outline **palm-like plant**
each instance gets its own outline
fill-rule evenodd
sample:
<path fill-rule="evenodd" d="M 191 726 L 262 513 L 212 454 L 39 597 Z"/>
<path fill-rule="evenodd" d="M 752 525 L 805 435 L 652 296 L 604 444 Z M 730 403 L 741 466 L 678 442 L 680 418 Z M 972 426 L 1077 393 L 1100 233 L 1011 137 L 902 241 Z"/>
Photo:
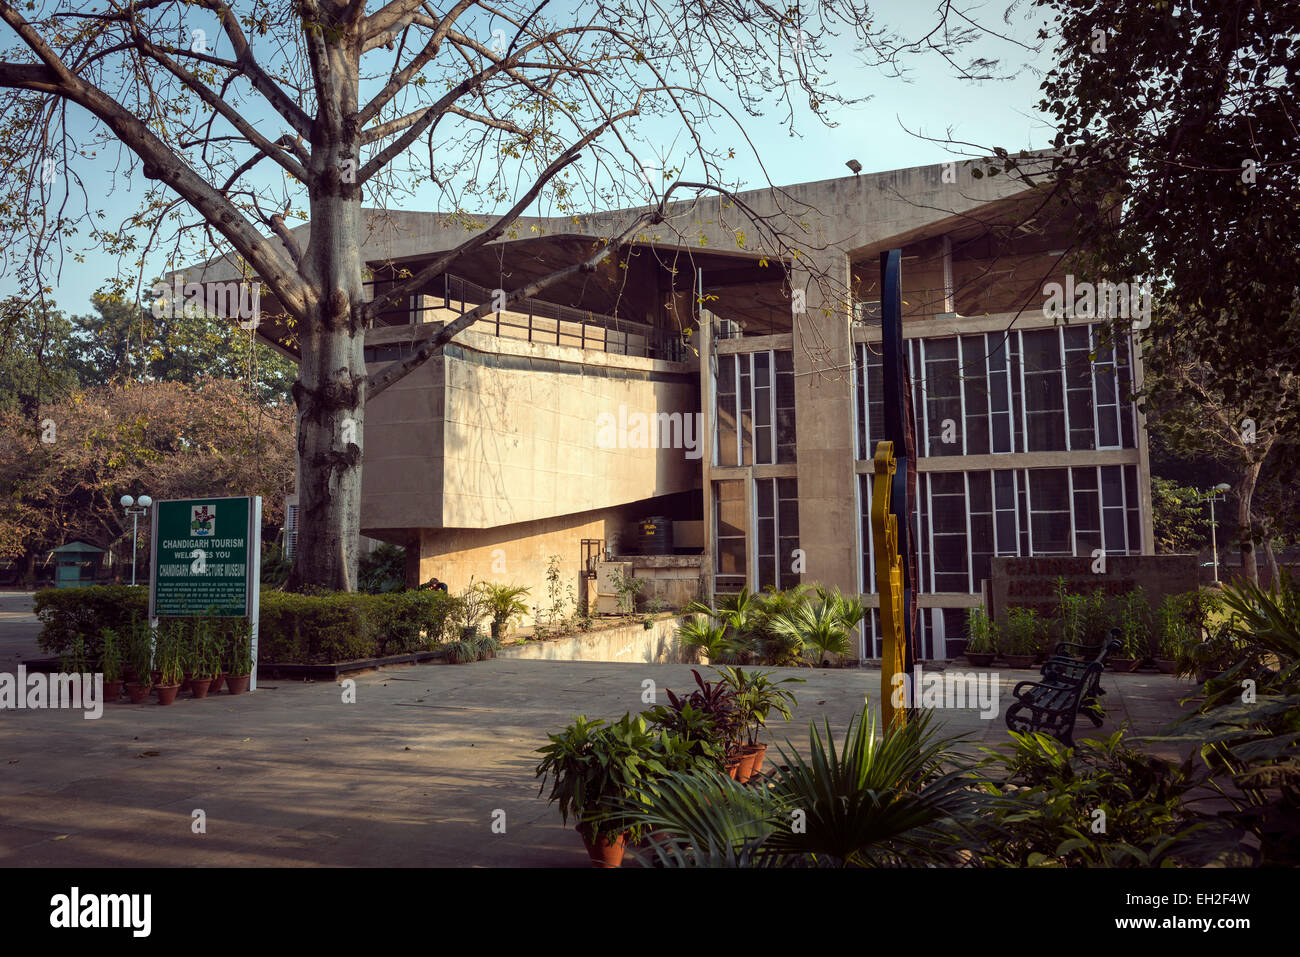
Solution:
<path fill-rule="evenodd" d="M 644 865 L 655 861 L 665 867 L 758 867 L 782 863 L 782 857 L 764 844 L 778 826 L 781 810 L 770 789 L 748 787 L 711 768 L 699 768 L 691 771 L 668 775 L 656 782 L 656 795 L 648 802 L 624 799 L 618 802 L 619 810 L 642 827 L 653 830 L 657 838 L 648 851 L 632 853 Z"/>
<path fill-rule="evenodd" d="M 874 721 L 852 718 L 843 748 L 838 751 L 828 722 L 824 736 L 810 725 L 809 761 L 782 749 L 783 766 L 777 768 L 771 788 L 748 788 L 712 770 L 670 774 L 656 783 L 656 794 L 645 802 L 627 802 L 622 809 L 628 818 L 654 829 L 661 839 L 653 851 L 663 866 L 742 866 L 823 865 L 860 866 L 953 861 L 966 822 L 973 820 L 987 798 L 969 786 L 968 767 L 942 768 L 951 758 L 950 739 L 939 739 L 928 714 L 902 728 L 891 728 L 877 740 Z"/>
<path fill-rule="evenodd" d="M 531 591 L 529 587 L 490 583 L 483 583 L 481 587 L 488 611 L 491 617 L 491 635 L 498 639 L 502 638 L 512 621 L 529 613 L 529 606 L 521 599 Z"/>
<path fill-rule="evenodd" d="M 823 600 L 800 605 L 789 615 L 779 616 L 771 622 L 772 629 L 778 634 L 798 642 L 800 648 L 811 648 L 820 652 L 819 663 L 825 664 L 827 654 L 847 655 L 850 649 L 848 631 L 836 602 Z"/>
<path fill-rule="evenodd" d="M 925 713 L 902 727 L 890 727 L 877 739 L 874 717 L 853 716 L 842 750 L 837 752 L 828 720 L 825 739 L 810 725 L 809 759 L 780 750 L 785 767 L 778 769 L 774 791 L 782 806 L 803 811 L 802 828 L 795 828 L 787 818 L 768 841 L 775 850 L 809 855 L 814 863 L 863 866 L 946 859 L 953 849 L 954 826 L 972 817 L 980 797 L 969 788 L 968 767 L 942 768 L 954 738 L 939 738 L 931 713 Z"/>
<path fill-rule="evenodd" d="M 681 622 L 678 631 L 679 642 L 685 647 L 696 648 L 711 661 L 722 660 L 730 650 L 726 625 L 717 621 L 708 614 L 694 613 Z"/>
<path fill-rule="evenodd" d="M 1284 577 L 1267 591 L 1248 581 L 1224 587 L 1222 594 L 1223 605 L 1233 615 L 1232 622 L 1220 632 L 1230 632 L 1235 648 L 1225 653 L 1223 663 L 1228 666 L 1217 687 L 1209 689 L 1203 711 L 1227 703 L 1239 694 L 1242 680 L 1252 679 L 1261 694 L 1294 694 L 1300 690 L 1300 589 L 1288 578 Z M 1197 651 L 1214 641 L 1214 637 L 1200 645 Z"/>

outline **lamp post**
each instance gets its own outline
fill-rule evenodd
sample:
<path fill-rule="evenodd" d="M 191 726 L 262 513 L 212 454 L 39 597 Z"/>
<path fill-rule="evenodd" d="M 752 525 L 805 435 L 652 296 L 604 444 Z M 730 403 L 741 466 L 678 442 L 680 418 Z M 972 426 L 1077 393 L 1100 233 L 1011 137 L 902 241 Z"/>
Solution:
<path fill-rule="evenodd" d="M 130 495 L 123 495 L 120 500 L 120 504 L 126 513 L 132 517 L 133 523 L 132 579 L 132 585 L 136 585 L 136 561 L 138 526 L 138 520 L 141 515 L 146 514 L 152 503 L 151 497 L 147 495 L 141 495 L 137 501 Z"/>
<path fill-rule="evenodd" d="M 1216 501 L 1225 501 L 1224 494 L 1232 488 L 1228 483 L 1219 483 L 1206 495 L 1210 505 L 1211 517 L 1211 528 L 1214 575 L 1214 583 L 1219 584 L 1219 560 L 1217 550 L 1217 526 L 1214 506 Z"/>

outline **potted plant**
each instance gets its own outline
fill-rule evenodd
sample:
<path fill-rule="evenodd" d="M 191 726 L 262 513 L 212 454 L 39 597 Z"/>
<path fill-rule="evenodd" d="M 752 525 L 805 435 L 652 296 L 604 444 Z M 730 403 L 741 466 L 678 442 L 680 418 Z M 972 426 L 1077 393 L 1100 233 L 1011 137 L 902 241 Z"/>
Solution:
<path fill-rule="evenodd" d="M 121 693 L 123 682 L 123 643 L 115 630 L 110 628 L 102 628 L 100 633 L 101 651 L 101 669 L 104 680 L 103 692 L 105 701 L 117 701 Z"/>
<path fill-rule="evenodd" d="M 1040 647 L 1040 634 L 1042 630 L 1042 624 L 1035 609 L 1020 607 L 1013 607 L 1008 610 L 1007 621 L 1003 650 L 1003 656 L 1009 667 L 1023 669 L 1032 667 L 1037 653 Z M 997 628 L 996 623 L 988 621 L 996 640 Z"/>
<path fill-rule="evenodd" d="M 91 673 L 89 657 L 85 640 L 78 634 L 72 641 L 67 652 L 60 658 L 60 669 L 65 674 L 86 675 Z"/>
<path fill-rule="evenodd" d="M 1166 595 L 1156 614 L 1155 626 L 1157 639 L 1157 652 L 1153 662 L 1160 671 L 1167 674 L 1190 675 L 1194 673 L 1194 665 L 1191 659 L 1191 654 L 1195 641 L 1194 628 L 1189 619 L 1189 611 L 1182 596 Z"/>
<path fill-rule="evenodd" d="M 641 714 L 653 728 L 667 732 L 686 744 L 688 750 L 699 764 L 708 766 L 717 771 L 722 771 L 726 764 L 724 749 L 714 718 L 693 705 L 689 696 L 679 697 L 670 690 L 666 693 L 669 700 L 667 704 L 658 704 Z"/>
<path fill-rule="evenodd" d="M 159 672 L 158 697 L 160 705 L 172 705 L 181 686 L 185 656 L 185 630 L 183 622 L 178 619 L 166 619 L 158 631 L 155 646 L 155 663 Z"/>
<path fill-rule="evenodd" d="M 497 652 L 501 646 L 500 639 L 490 634 L 488 635 L 480 635 L 473 641 L 476 660 L 483 660 L 496 658 Z"/>
<path fill-rule="evenodd" d="M 997 653 L 998 626 L 994 620 L 989 617 L 982 606 L 967 609 L 967 626 L 968 636 L 964 654 L 972 665 L 979 667 L 989 667 Z"/>
<path fill-rule="evenodd" d="M 487 611 L 490 616 L 490 633 L 493 638 L 499 640 L 504 638 L 511 623 L 516 619 L 529 613 L 529 606 L 521 599 L 531 591 L 528 587 L 489 583 L 484 583 L 482 587 Z"/>
<path fill-rule="evenodd" d="M 460 664 L 473 662 L 479 660 L 479 649 L 478 640 L 474 638 L 461 638 L 448 642 L 444 646 L 445 661 L 450 664 Z"/>
<path fill-rule="evenodd" d="M 226 647 L 226 654 L 223 666 L 226 688 L 231 695 L 241 694 L 247 691 L 253 666 L 251 636 L 251 628 L 246 618 L 236 619 L 231 631 L 230 640 Z"/>
<path fill-rule="evenodd" d="M 743 761 L 741 749 L 744 744 L 745 722 L 735 692 L 722 681 L 706 681 L 697 669 L 691 669 L 697 688 L 687 699 L 695 708 L 710 718 L 715 729 L 717 742 L 722 753 L 724 770 L 730 777 L 739 780 Z M 667 694 L 670 701 L 675 703 L 675 695 L 670 689 Z"/>
<path fill-rule="evenodd" d="M 125 686 L 132 704 L 142 703 L 150 694 L 152 683 L 153 636 L 152 629 L 148 623 L 136 621 L 131 627 L 128 644 L 128 657 L 134 680 L 127 681 Z"/>
<path fill-rule="evenodd" d="M 1240 661 L 1245 651 L 1241 642 L 1234 633 L 1231 623 L 1226 623 L 1203 641 L 1190 643 L 1189 662 L 1189 673 L 1194 671 L 1199 681 L 1206 682 L 1219 677 L 1225 671 Z"/>
<path fill-rule="evenodd" d="M 558 803 L 564 824 L 572 816 L 594 867 L 619 867 L 628 843 L 640 839 L 640 829 L 627 817 L 626 806 L 645 803 L 654 779 L 670 770 L 663 760 L 666 734 L 652 731 L 643 717 L 626 715 L 611 725 L 579 715 L 561 732 L 548 735 L 551 743 L 537 751 L 544 756 L 535 771 L 542 780 L 538 795 L 545 791 L 548 776 L 552 783 L 547 803 Z"/>
<path fill-rule="evenodd" d="M 488 599 L 481 583 L 476 583 L 471 580 L 470 584 L 459 594 L 454 597 L 449 615 L 449 619 L 457 630 L 460 640 L 474 642 L 478 637 L 481 623 L 488 613 Z"/>
<path fill-rule="evenodd" d="M 778 686 L 789 683 L 803 683 L 804 679 L 791 677 L 772 682 L 768 673 L 753 671 L 745 673 L 742 668 L 723 667 L 715 668 L 722 680 L 734 693 L 745 735 L 745 742 L 739 749 L 742 760 L 736 779 L 743 783 L 762 771 L 767 745 L 758 742 L 758 736 L 774 710 L 788 722 L 797 703 L 796 695 Z"/>
<path fill-rule="evenodd" d="M 217 631 L 214 619 L 204 616 L 195 620 L 191 635 L 190 658 L 191 677 L 190 688 L 192 697 L 200 699 L 206 697 L 209 692 L 214 675 L 220 670 L 220 645 L 217 639 Z"/>
<path fill-rule="evenodd" d="M 1146 661 L 1150 654 L 1150 608 L 1142 588 L 1138 586 L 1117 600 L 1115 609 L 1121 647 L 1117 653 L 1108 659 L 1108 665 L 1114 671 L 1130 673 Z"/>

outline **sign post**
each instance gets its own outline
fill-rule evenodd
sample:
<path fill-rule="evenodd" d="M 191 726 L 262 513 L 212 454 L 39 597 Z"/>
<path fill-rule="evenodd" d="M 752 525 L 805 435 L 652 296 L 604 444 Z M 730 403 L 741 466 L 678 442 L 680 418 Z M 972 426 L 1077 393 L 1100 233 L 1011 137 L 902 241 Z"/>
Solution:
<path fill-rule="evenodd" d="M 248 618 L 253 662 L 248 689 L 255 690 L 257 669 L 262 500 L 260 496 L 246 497 L 219 497 L 155 502 L 152 518 L 149 618 L 153 624 L 159 616 L 185 617 L 212 614 L 217 616 Z"/>

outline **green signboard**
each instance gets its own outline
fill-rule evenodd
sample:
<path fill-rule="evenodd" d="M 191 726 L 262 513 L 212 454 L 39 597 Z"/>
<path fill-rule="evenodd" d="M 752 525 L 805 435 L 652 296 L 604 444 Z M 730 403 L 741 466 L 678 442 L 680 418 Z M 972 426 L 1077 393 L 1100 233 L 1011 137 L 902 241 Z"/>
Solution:
<path fill-rule="evenodd" d="M 238 497 L 163 501 L 155 502 L 153 520 L 150 617 L 211 614 L 235 617 L 255 617 L 260 545 L 261 498 Z"/>

